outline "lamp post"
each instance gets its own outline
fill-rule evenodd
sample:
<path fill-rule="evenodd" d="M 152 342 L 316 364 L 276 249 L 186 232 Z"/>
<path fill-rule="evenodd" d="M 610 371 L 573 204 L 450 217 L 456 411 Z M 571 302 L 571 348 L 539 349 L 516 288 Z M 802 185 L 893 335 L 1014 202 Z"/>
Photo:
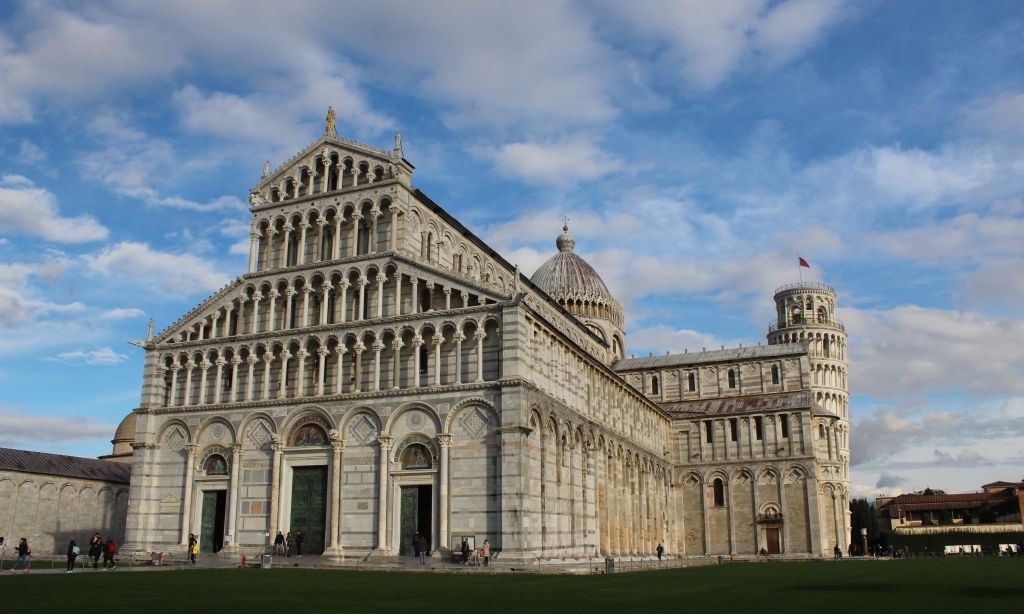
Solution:
<path fill-rule="evenodd" d="M 868 537 L 867 539 L 868 532 L 868 528 L 861 528 L 861 533 L 863 544 L 862 556 L 867 556 L 868 551 L 867 546 L 868 548 Z"/>

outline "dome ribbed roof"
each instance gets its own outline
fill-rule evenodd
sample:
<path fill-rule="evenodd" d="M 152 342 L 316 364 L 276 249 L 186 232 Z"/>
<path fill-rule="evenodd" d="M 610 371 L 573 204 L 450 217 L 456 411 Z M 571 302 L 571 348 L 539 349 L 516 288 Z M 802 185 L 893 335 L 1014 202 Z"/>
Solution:
<path fill-rule="evenodd" d="M 559 252 L 553 256 L 537 269 L 531 278 L 532 282 L 554 299 L 567 307 L 570 312 L 576 313 L 572 303 L 577 302 L 587 302 L 605 306 L 611 310 L 607 317 L 621 327 L 622 316 L 621 307 L 593 267 L 573 252 L 575 241 L 566 224 L 555 242 Z M 577 315 L 592 315 L 581 312 Z"/>
<path fill-rule="evenodd" d="M 136 414 L 132 411 L 120 423 L 115 432 L 113 442 L 118 442 L 125 441 L 130 442 L 134 441 L 136 428 Z"/>

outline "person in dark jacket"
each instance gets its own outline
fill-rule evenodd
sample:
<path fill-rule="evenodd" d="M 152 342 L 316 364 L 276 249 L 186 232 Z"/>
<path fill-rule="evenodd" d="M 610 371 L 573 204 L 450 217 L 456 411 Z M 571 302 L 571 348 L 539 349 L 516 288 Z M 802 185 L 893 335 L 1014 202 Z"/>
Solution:
<path fill-rule="evenodd" d="M 94 533 L 94 535 L 90 538 L 88 556 L 93 559 L 93 568 L 98 570 L 99 559 L 103 550 L 103 541 L 98 533 Z"/>
<path fill-rule="evenodd" d="M 274 554 L 279 555 L 285 555 L 285 538 L 282 532 L 279 531 L 274 541 Z"/>
<path fill-rule="evenodd" d="M 468 543 L 468 539 L 464 538 L 461 545 L 461 552 L 462 558 L 461 562 L 464 564 L 468 564 L 470 556 L 470 547 Z"/>
<path fill-rule="evenodd" d="M 302 557 L 302 548 L 304 541 L 304 535 L 301 531 L 297 531 L 295 537 L 295 544 L 296 548 L 297 556 Z"/>
<path fill-rule="evenodd" d="M 197 564 L 196 563 L 196 554 L 197 554 L 195 546 L 197 542 L 197 539 L 194 534 L 190 533 L 189 536 L 187 551 L 188 558 L 193 565 Z"/>
<path fill-rule="evenodd" d="M 417 531 L 414 541 L 416 554 L 419 558 L 421 565 L 426 566 L 426 560 L 429 550 L 430 544 L 426 537 L 421 533 Z"/>
<path fill-rule="evenodd" d="M 67 551 L 67 566 L 66 573 L 72 573 L 75 565 L 75 561 L 80 552 L 79 548 L 76 544 L 75 540 L 71 539 L 69 543 Z"/>
<path fill-rule="evenodd" d="M 30 566 L 29 563 L 28 558 L 31 554 L 31 549 L 29 546 L 26 538 L 21 538 L 19 544 L 16 549 L 17 554 L 17 558 L 10 571 L 13 574 L 18 567 L 21 567 L 24 573 L 29 573 Z"/>

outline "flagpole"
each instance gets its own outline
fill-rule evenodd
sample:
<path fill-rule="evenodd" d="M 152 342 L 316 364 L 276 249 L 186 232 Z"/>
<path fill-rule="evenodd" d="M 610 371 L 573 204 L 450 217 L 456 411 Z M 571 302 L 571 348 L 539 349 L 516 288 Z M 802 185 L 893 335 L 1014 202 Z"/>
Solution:
<path fill-rule="evenodd" d="M 802 283 L 802 268 L 800 265 L 800 256 L 798 253 L 798 273 L 800 281 L 801 285 Z"/>

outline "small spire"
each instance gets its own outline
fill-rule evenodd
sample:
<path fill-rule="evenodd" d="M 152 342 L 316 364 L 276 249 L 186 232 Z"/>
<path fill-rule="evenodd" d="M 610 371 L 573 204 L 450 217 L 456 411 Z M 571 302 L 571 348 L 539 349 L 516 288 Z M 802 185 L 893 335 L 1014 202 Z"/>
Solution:
<path fill-rule="evenodd" d="M 394 155 L 398 157 L 404 157 L 404 153 L 403 149 L 402 138 L 400 132 L 396 131 L 394 138 Z"/>
<path fill-rule="evenodd" d="M 148 323 L 147 330 L 147 334 L 146 341 L 152 341 L 154 332 L 154 320 L 151 318 Z"/>
<path fill-rule="evenodd" d="M 562 232 L 556 239 L 556 247 L 561 252 L 572 252 L 575 246 L 575 239 L 571 232 L 569 232 L 568 225 L 569 217 L 563 217 L 562 219 L 563 223 Z"/>

